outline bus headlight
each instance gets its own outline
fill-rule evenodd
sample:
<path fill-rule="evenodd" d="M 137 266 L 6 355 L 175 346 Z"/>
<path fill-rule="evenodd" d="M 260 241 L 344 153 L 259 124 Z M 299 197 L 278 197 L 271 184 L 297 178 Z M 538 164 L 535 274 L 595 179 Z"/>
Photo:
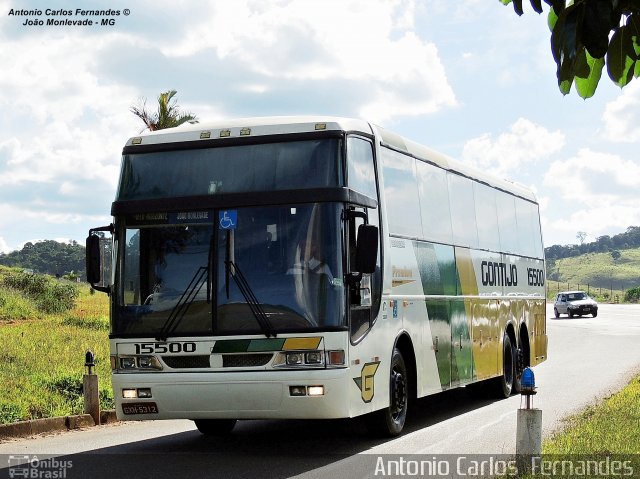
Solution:
<path fill-rule="evenodd" d="M 116 360 L 111 360 L 120 367 L 117 369 L 130 371 L 139 370 L 162 370 L 163 368 L 159 360 L 156 356 L 121 356 L 116 358 Z"/>
<path fill-rule="evenodd" d="M 138 367 L 141 369 L 152 369 L 161 370 L 162 367 L 158 359 L 154 356 L 139 356 L 138 359 Z"/>
<path fill-rule="evenodd" d="M 305 363 L 308 364 L 322 364 L 323 360 L 323 355 L 321 351 L 314 351 L 306 353 L 305 354 Z"/>
<path fill-rule="evenodd" d="M 324 395 L 324 386 L 320 385 L 316 385 L 318 386 L 308 386 L 307 391 L 309 396 L 320 396 Z"/>
<path fill-rule="evenodd" d="M 325 366 L 325 352 L 322 350 L 313 350 L 311 351 L 292 351 L 280 352 L 276 357 L 273 363 L 273 367 L 307 367 L 320 368 Z"/>
<path fill-rule="evenodd" d="M 303 363 L 303 354 L 301 353 L 297 353 L 293 352 L 295 353 L 286 353 L 286 364 L 290 366 L 294 365 L 302 365 Z"/>
<path fill-rule="evenodd" d="M 135 357 L 121 357 L 120 360 L 120 368 L 123 369 L 135 369 L 136 367 L 136 361 Z"/>

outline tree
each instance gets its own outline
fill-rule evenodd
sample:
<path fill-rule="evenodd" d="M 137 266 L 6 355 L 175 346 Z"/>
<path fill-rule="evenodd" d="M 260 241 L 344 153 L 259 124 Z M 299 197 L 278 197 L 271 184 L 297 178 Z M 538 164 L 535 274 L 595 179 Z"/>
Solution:
<path fill-rule="evenodd" d="M 551 32 L 551 50 L 557 66 L 557 74 L 559 89 L 565 95 L 570 92 L 571 86 L 575 83 L 577 93 L 583 98 L 590 98 L 596 91 L 605 63 L 610 79 L 621 88 L 640 75 L 640 0 L 577 0 L 569 1 L 569 6 L 565 0 L 543 0 L 549 6 L 548 21 Z M 499 0 L 506 5 L 512 3 L 517 15 L 523 15 L 522 0 Z M 542 0 L 530 0 L 533 10 L 539 13 L 543 13 Z"/>
<path fill-rule="evenodd" d="M 185 113 L 181 112 L 174 97 L 177 93 L 177 90 L 171 90 L 161 93 L 158 97 L 158 108 L 157 112 L 151 113 L 147 111 L 146 103 L 146 99 L 141 99 L 141 106 L 133 106 L 129 109 L 132 113 L 142 120 L 145 126 L 142 131 L 146 129 L 152 131 L 179 126 L 187 122 L 197 122 L 197 117 L 190 113 Z"/>
<path fill-rule="evenodd" d="M 621 255 L 620 251 L 616 250 L 613 251 L 612 250 L 610 254 L 614 261 L 617 261 L 621 256 Z"/>
<path fill-rule="evenodd" d="M 576 237 L 579 241 L 580 245 L 584 244 L 585 238 L 587 237 L 587 233 L 583 231 L 578 231 L 576 235 Z"/>

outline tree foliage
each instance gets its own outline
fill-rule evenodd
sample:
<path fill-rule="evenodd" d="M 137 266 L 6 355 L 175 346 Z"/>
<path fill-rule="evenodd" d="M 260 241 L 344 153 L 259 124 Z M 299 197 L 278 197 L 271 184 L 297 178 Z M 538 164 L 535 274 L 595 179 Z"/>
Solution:
<path fill-rule="evenodd" d="M 624 298 L 626 302 L 634 302 L 636 303 L 640 301 L 640 286 L 638 287 L 632 288 L 626 291 L 625 294 L 625 298 Z"/>
<path fill-rule="evenodd" d="M 158 95 L 158 106 L 157 111 L 152 113 L 147 110 L 146 99 L 141 99 L 141 106 L 133 106 L 129 109 L 133 114 L 142 120 L 145 126 L 142 131 L 146 129 L 152 131 L 179 126 L 187 122 L 197 122 L 197 117 L 190 113 L 181 112 L 174 97 L 178 92 L 175 90 L 169 90 Z"/>
<path fill-rule="evenodd" d="M 548 15 L 548 24 L 551 31 L 551 50 L 557 66 L 557 78 L 560 91 L 566 96 L 574 83 L 578 94 L 585 99 L 594 95 L 606 63 L 608 75 L 613 82 L 622 88 L 640 75 L 640 0 L 574 0 L 567 2 L 563 0 L 543 0 L 550 7 Z M 523 15 L 523 0 L 499 0 L 504 4 L 512 4 L 517 15 Z M 529 0 L 533 9 L 538 13 L 543 13 L 542 0 Z"/>
<path fill-rule="evenodd" d="M 545 249 L 545 256 L 548 262 L 557 259 L 577 256 L 588 253 L 611 252 L 612 257 L 615 260 L 619 258 L 620 254 L 619 250 L 640 247 L 640 227 L 634 226 L 629 226 L 625 232 L 612 236 L 606 235 L 598 237 L 595 241 L 578 245 L 554 245 Z"/>
<path fill-rule="evenodd" d="M 46 240 L 34 243 L 29 242 L 19 251 L 14 251 L 7 254 L 0 254 L 0 265 L 30 269 L 35 272 L 61 276 L 74 272 L 84 276 L 85 264 L 85 247 L 73 241 L 67 244 L 51 240 Z"/>

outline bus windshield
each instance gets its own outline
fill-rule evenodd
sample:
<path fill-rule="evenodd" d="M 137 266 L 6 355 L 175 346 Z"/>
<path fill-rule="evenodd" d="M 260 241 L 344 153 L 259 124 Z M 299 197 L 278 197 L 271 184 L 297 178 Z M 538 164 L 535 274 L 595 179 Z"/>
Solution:
<path fill-rule="evenodd" d="M 340 215 L 343 206 L 334 202 L 313 204 L 255 207 L 221 211 L 208 211 L 147 215 L 151 224 L 136 224 L 135 216 L 124 218 L 118 232 L 121 258 L 116 275 L 116 294 L 112 328 L 115 335 L 149 335 L 157 337 L 192 335 L 297 332 L 325 329 L 343 329 L 345 324 Z"/>
<path fill-rule="evenodd" d="M 164 151 L 124 155 L 118 191 L 116 200 L 155 199 L 217 194 L 316 188 L 338 186 L 343 183 L 340 172 L 341 140 L 337 139 L 310 140 L 171 151 Z"/>

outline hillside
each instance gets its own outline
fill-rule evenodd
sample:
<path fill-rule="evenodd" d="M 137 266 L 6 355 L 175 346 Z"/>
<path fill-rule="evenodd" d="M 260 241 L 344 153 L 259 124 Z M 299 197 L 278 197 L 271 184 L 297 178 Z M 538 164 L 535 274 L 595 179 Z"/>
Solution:
<path fill-rule="evenodd" d="M 588 284 L 591 288 L 598 288 L 618 290 L 626 290 L 640 285 L 640 248 L 619 250 L 620 257 L 614 259 L 611 252 L 601 253 L 589 253 L 573 257 L 558 259 L 547 259 L 547 279 L 570 284 L 573 289 L 579 285 L 585 290 Z"/>

